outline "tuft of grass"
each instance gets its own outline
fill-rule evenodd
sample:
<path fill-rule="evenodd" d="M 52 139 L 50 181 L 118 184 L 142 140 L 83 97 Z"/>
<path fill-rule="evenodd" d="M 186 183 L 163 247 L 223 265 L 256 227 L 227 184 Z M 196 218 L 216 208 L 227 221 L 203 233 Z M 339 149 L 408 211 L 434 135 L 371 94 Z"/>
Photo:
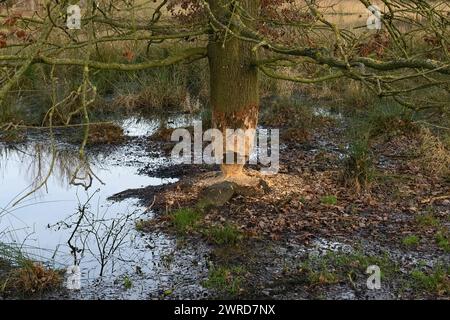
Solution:
<path fill-rule="evenodd" d="M 314 267 L 308 264 L 303 264 L 298 271 L 306 273 L 307 281 L 310 285 L 326 285 L 338 283 L 341 279 L 340 275 L 333 269 L 330 270 L 325 264 L 321 263 L 320 262 L 319 266 Z"/>
<path fill-rule="evenodd" d="M 23 142 L 25 139 L 25 135 L 23 131 L 19 130 L 13 130 L 0 130 L 0 141 L 2 141 L 8 143 L 16 143 Z"/>
<path fill-rule="evenodd" d="M 23 260 L 19 268 L 12 268 L 11 270 L 2 282 L 1 292 L 6 293 L 12 293 L 16 295 L 29 296 L 39 294 L 56 289 L 62 284 L 62 277 L 60 272 L 47 268 L 41 263 L 28 260 Z"/>
<path fill-rule="evenodd" d="M 237 296 L 242 289 L 242 286 L 244 278 L 243 276 L 245 271 L 242 267 L 233 267 L 229 268 L 224 266 L 218 267 L 212 267 L 209 271 L 208 279 L 203 282 L 203 285 L 207 288 L 214 289 L 220 292 L 227 294 L 231 296 Z"/>
<path fill-rule="evenodd" d="M 436 294 L 440 296 L 448 295 L 450 292 L 450 285 L 449 270 L 441 265 L 436 265 L 431 272 L 427 273 L 417 269 L 413 270 L 410 274 L 412 281 L 412 287 L 417 290 L 427 291 L 427 293 Z"/>
<path fill-rule="evenodd" d="M 350 186 L 355 188 L 357 192 L 368 187 L 370 183 L 373 179 L 374 173 L 373 156 L 370 147 L 370 127 L 363 121 L 354 120 L 347 132 L 349 143 L 346 156 L 343 161 L 342 168 L 342 179 L 345 185 Z"/>
<path fill-rule="evenodd" d="M 372 142 L 377 138 L 382 136 L 386 138 L 400 134 L 410 133 L 416 131 L 416 126 L 413 124 L 411 112 L 405 108 L 397 104 L 385 103 L 378 103 L 366 110 L 355 113 L 350 119 L 350 125 L 347 131 L 348 146 L 347 155 L 343 163 L 342 179 L 346 185 L 355 187 L 356 191 L 368 188 L 374 179 L 376 173 L 373 161 L 373 153 L 371 147 Z"/>
<path fill-rule="evenodd" d="M 205 232 L 206 237 L 212 242 L 219 245 L 233 245 L 237 243 L 242 240 L 243 236 L 241 231 L 236 227 L 230 224 L 227 224 L 223 226 L 215 226 L 207 229 Z"/>
<path fill-rule="evenodd" d="M 411 247 L 419 245 L 420 239 L 418 236 L 414 235 L 408 235 L 402 239 L 402 243 L 404 246 Z"/>
<path fill-rule="evenodd" d="M 446 234 L 442 231 L 438 231 L 435 236 L 436 244 L 447 253 L 450 252 L 450 245 L 448 237 L 448 234 Z"/>
<path fill-rule="evenodd" d="M 179 233 L 186 233 L 193 230 L 197 225 L 201 218 L 201 214 L 197 211 L 193 209 L 189 208 L 181 208 L 171 213 L 170 217 L 173 225 Z"/>
<path fill-rule="evenodd" d="M 432 214 L 434 213 L 427 213 L 425 214 L 416 216 L 416 221 L 419 225 L 429 227 L 438 227 L 439 225 L 439 220 Z"/>
<path fill-rule="evenodd" d="M 338 201 L 336 196 L 334 195 L 326 195 L 328 196 L 323 196 L 321 199 L 321 203 L 325 205 L 337 205 L 337 203 Z"/>
<path fill-rule="evenodd" d="M 421 157 L 420 164 L 423 169 L 430 174 L 442 177 L 447 177 L 450 173 L 450 149 L 446 145 L 438 136 L 433 134 L 428 128 L 422 128 L 420 132 L 421 145 L 420 146 L 419 154 Z"/>

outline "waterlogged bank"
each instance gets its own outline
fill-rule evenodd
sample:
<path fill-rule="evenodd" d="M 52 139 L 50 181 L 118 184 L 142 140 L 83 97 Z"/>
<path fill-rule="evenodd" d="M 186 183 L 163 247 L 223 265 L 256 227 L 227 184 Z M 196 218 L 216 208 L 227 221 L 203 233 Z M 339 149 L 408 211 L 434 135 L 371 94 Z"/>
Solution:
<path fill-rule="evenodd" d="M 8 245 L 21 248 L 30 259 L 41 261 L 52 268 L 64 270 L 75 264 L 81 268 L 81 291 L 62 290 L 53 297 L 58 298 L 112 299 L 116 298 L 131 299 L 157 298 L 165 295 L 182 296 L 187 294 L 202 297 L 207 292 L 199 285 L 194 285 L 196 279 L 204 277 L 207 263 L 201 259 L 204 248 L 200 246 L 177 249 L 176 239 L 161 233 L 143 235 L 134 229 L 136 221 L 151 218 L 153 214 L 151 208 L 141 205 L 137 199 L 129 198 L 122 201 L 113 201 L 108 198 L 128 188 L 139 188 L 147 186 L 160 186 L 176 182 L 177 178 L 163 178 L 138 174 L 143 166 L 157 167 L 169 164 L 170 160 L 156 150 L 152 152 L 146 148 L 147 138 L 159 128 L 161 122 L 147 119 L 129 118 L 117 123 L 124 128 L 127 142 L 116 146 L 95 146 L 87 150 L 89 167 L 78 159 L 78 145 L 68 143 L 70 137 L 60 131 L 53 143 L 45 132 L 29 133 L 25 143 L 0 145 L 0 241 Z M 168 118 L 166 126 L 186 126 L 192 121 L 187 115 Z M 75 180 L 72 175 L 78 170 Z"/>

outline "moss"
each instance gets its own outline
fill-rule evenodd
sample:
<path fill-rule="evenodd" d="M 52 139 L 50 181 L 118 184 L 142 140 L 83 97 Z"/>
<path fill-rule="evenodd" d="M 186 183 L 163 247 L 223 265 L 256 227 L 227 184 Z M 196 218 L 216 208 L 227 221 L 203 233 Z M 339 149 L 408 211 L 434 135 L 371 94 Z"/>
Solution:
<path fill-rule="evenodd" d="M 326 195 L 328 196 L 323 196 L 321 199 L 321 203 L 325 205 L 337 205 L 337 203 L 338 201 L 336 196 L 334 195 Z"/>

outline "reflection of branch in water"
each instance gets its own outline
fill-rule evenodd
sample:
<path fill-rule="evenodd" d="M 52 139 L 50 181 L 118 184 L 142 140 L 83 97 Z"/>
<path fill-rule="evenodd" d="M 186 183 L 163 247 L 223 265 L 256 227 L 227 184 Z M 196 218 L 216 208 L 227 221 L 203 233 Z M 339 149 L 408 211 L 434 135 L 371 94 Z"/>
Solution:
<path fill-rule="evenodd" d="M 90 188 L 94 179 L 98 180 L 100 183 L 104 184 L 100 178 L 94 173 L 90 166 L 92 159 L 87 157 L 80 159 L 75 149 L 61 149 L 57 147 L 56 142 L 48 145 L 37 143 L 21 148 L 16 146 L 12 148 L 0 148 L 0 156 L 6 161 L 0 161 L 6 164 L 8 157 L 12 157 L 16 156 L 21 163 L 23 163 L 27 175 L 32 181 L 29 186 L 12 199 L 4 209 L 6 210 L 13 202 L 12 208 L 27 198 L 41 189 L 46 187 L 50 177 L 55 177 L 58 182 L 61 186 L 69 186 L 70 184 L 84 187 L 86 190 Z"/>
<path fill-rule="evenodd" d="M 90 203 L 93 197 L 99 190 L 96 190 L 88 199 L 84 204 L 79 204 L 77 212 L 64 221 L 58 222 L 54 227 L 62 227 L 73 230 L 67 242 L 71 250 L 71 253 L 74 257 L 74 264 L 78 266 L 86 250 L 93 256 L 100 266 L 100 276 L 103 276 L 107 264 L 120 253 L 120 249 L 126 242 L 125 240 L 128 235 L 133 225 L 131 222 L 135 221 L 142 212 L 139 210 L 134 210 L 126 214 L 116 216 L 112 218 L 108 217 L 108 209 L 101 213 L 99 212 L 94 213 L 90 210 Z M 68 223 L 67 221 L 73 218 L 77 218 L 73 221 Z M 77 257 L 77 253 L 81 253 L 81 258 Z"/>
<path fill-rule="evenodd" d="M 87 200 L 83 205 L 79 206 L 78 210 L 79 212 L 79 218 L 75 225 L 75 227 L 69 238 L 67 242 L 71 250 L 71 253 L 74 257 L 74 265 L 77 265 L 77 253 L 85 251 L 84 250 L 84 246 L 82 250 L 76 247 L 76 246 L 72 244 L 72 240 L 79 228 L 81 223 L 85 216 L 86 211 L 92 198 L 99 190 L 96 190 Z"/>

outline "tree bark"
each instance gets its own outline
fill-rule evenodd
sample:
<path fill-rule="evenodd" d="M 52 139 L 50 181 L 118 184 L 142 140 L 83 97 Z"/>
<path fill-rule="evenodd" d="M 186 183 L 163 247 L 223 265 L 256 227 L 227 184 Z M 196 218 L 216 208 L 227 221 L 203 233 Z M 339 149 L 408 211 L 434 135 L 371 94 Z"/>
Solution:
<path fill-rule="evenodd" d="M 238 39 L 229 33 L 223 32 L 219 35 L 214 35 L 210 40 L 208 47 L 208 56 L 210 68 L 210 97 L 212 112 L 213 127 L 222 131 L 224 138 L 224 154 L 233 153 L 236 163 L 232 164 L 225 164 L 225 157 L 221 167 L 223 175 L 227 178 L 241 175 L 244 164 L 236 161 L 238 155 L 248 159 L 253 141 L 253 137 L 245 136 L 245 147 L 226 145 L 226 129 L 256 129 L 259 109 L 259 93 L 258 70 L 254 63 L 256 59 L 256 54 L 253 50 L 253 44 Z M 209 1 L 213 14 L 226 24 L 226 20 L 230 18 L 223 10 L 224 3 L 230 1 L 219 0 Z M 240 4 L 250 16 L 257 17 L 259 10 L 259 0 L 240 0 Z M 244 23 L 252 24 L 251 20 Z M 229 8 L 232 13 L 234 8 Z"/>

